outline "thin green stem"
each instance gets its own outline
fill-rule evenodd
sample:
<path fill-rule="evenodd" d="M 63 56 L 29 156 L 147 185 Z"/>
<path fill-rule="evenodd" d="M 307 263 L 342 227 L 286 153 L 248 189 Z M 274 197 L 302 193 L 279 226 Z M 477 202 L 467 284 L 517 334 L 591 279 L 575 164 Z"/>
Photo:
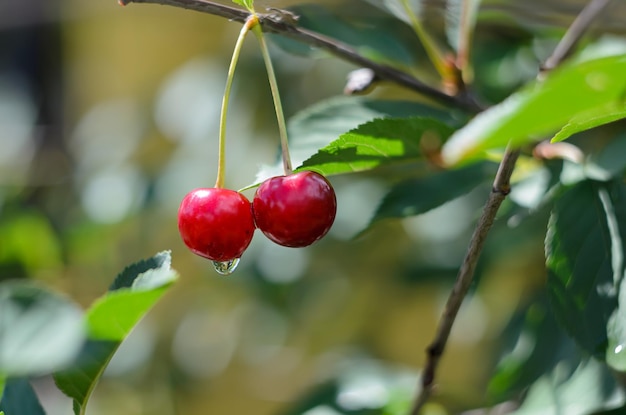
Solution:
<path fill-rule="evenodd" d="M 267 71 L 277 119 L 280 138 L 283 166 L 285 175 L 290 175 L 293 171 L 289 153 L 287 129 L 276 78 L 268 48 L 261 27 L 258 25 L 254 25 L 253 31 L 259 41 L 261 50 Z"/>
<path fill-rule="evenodd" d="M 245 22 L 241 30 L 234 48 L 233 53 L 228 71 L 226 84 L 222 102 L 220 117 L 219 134 L 218 165 L 217 177 L 215 187 L 220 188 L 224 187 L 225 175 L 225 157 L 226 135 L 226 124 L 230 94 L 235 70 L 243 44 L 246 35 L 252 27 L 258 26 L 258 19 L 255 15 L 251 15 Z"/>
<path fill-rule="evenodd" d="M 2 399 L 2 395 L 3 397 L 4 390 L 6 383 L 7 377 L 1 373 L 0 374 L 0 402 Z M 0 413 L 1 415 L 1 411 Z"/>
<path fill-rule="evenodd" d="M 412 9 L 409 3 L 409 0 L 402 0 L 402 4 L 411 22 L 411 26 L 420 40 L 429 58 L 437 71 L 443 80 L 447 80 L 450 75 L 444 57 L 432 39 L 424 29 L 421 23 Z"/>

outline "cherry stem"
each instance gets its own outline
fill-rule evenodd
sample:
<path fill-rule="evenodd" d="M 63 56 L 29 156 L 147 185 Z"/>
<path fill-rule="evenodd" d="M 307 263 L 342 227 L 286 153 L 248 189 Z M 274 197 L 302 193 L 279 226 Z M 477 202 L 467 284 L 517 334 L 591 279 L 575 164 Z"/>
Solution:
<path fill-rule="evenodd" d="M 267 71 L 276 114 L 280 138 L 283 166 L 285 175 L 290 175 L 293 171 L 289 151 L 287 129 L 281 101 L 276 77 L 267 45 L 263 33 L 262 29 L 259 25 L 255 25 L 252 29 L 259 42 L 261 51 Z"/>
<path fill-rule="evenodd" d="M 246 20 L 241 30 L 234 48 L 233 53 L 228 71 L 225 89 L 223 97 L 220 116 L 219 135 L 218 166 L 217 177 L 215 187 L 220 188 L 224 187 L 225 177 L 225 158 L 226 136 L 226 125 L 229 100 L 234 74 L 245 37 L 252 28 L 258 25 L 258 19 L 256 15 L 252 14 Z"/>

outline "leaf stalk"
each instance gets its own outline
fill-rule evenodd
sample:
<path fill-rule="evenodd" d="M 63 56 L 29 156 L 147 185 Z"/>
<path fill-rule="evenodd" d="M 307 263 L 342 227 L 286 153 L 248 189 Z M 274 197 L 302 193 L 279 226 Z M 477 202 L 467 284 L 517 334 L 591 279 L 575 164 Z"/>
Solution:
<path fill-rule="evenodd" d="M 444 82 L 449 81 L 452 74 L 442 52 L 441 52 L 434 41 L 426 31 L 418 18 L 412 9 L 408 0 L 402 0 L 403 7 L 411 23 L 411 26 L 422 44 L 430 60 Z"/>

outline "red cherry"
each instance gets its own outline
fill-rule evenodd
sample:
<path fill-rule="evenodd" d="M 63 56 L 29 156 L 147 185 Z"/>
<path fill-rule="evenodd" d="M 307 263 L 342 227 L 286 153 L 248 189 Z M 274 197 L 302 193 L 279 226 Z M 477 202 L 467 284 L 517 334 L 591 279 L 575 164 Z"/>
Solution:
<path fill-rule="evenodd" d="M 199 188 L 188 193 L 181 202 L 178 214 L 178 223 L 179 231 L 184 242 L 191 251 L 200 256 L 219 262 L 228 261 L 239 258 L 243 253 L 250 243 L 255 229 L 250 202 L 244 195 L 235 191 L 221 188 Z"/>
<path fill-rule="evenodd" d="M 323 237 L 329 230 L 333 223 L 336 212 L 336 196 L 331 184 L 320 174 L 310 171 L 303 171 L 291 175 L 274 177 L 262 183 L 257 190 L 253 202 L 253 209 L 255 224 L 268 238 L 280 245 L 290 247 L 302 247 L 307 246 Z"/>

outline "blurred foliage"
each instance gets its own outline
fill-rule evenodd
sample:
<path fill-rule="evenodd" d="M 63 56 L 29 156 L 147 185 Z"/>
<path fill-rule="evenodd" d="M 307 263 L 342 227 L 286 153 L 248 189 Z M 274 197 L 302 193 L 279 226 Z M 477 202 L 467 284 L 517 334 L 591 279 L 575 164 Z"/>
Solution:
<path fill-rule="evenodd" d="M 426 348 L 465 251 L 474 221 L 487 195 L 494 165 L 492 159 L 453 170 L 443 170 L 435 158 L 443 141 L 472 115 L 434 105 L 413 93 L 383 82 L 367 97 L 338 97 L 353 66 L 275 36 L 272 50 L 289 124 L 295 163 L 352 147 L 358 157 L 363 143 L 345 142 L 356 135 L 378 154 L 380 147 L 372 128 L 388 138 L 399 131 L 392 163 L 380 157 L 361 172 L 330 177 L 338 196 L 338 217 L 328 237 L 308 249 L 296 250 L 276 246 L 256 235 L 234 276 L 218 278 L 209 263 L 188 253 L 176 233 L 177 204 L 188 190 L 215 182 L 219 110 L 228 60 L 239 26 L 215 17 L 173 8 L 134 4 L 120 9 L 113 1 L 31 0 L 17 7 L 5 0 L 0 18 L 0 285 L 4 291 L 21 279 L 64 292 L 86 308 L 109 289 L 110 277 L 129 264 L 168 248 L 181 277 L 148 313 L 157 296 L 129 291 L 104 296 L 94 307 L 114 307 L 119 295 L 139 300 L 126 314 L 89 312 L 107 340 L 90 338 L 74 366 L 96 361 L 85 381 L 69 393 L 81 408 L 97 383 L 86 413 L 163 414 L 405 414 L 413 398 Z M 455 325 L 438 378 L 438 393 L 425 414 L 457 413 L 472 408 L 507 404 L 519 414 L 536 414 L 539 407 L 558 413 L 556 402 L 581 403 L 576 414 L 615 413 L 624 402 L 620 376 L 613 377 L 603 359 L 614 369 L 622 370 L 623 320 L 623 240 L 621 236 L 626 137 L 623 132 L 623 69 L 612 64 L 604 67 L 610 85 L 596 95 L 535 88 L 517 93 L 531 116 L 506 127 L 506 117 L 487 115 L 486 131 L 516 132 L 525 146 L 514 179 L 513 192 L 501 210 L 478 267 L 477 279 Z M 479 7 L 473 45 L 473 92 L 488 103 L 498 103 L 536 76 L 539 67 L 585 0 L 483 1 Z M 398 66 L 435 85 L 437 75 L 416 38 L 390 1 L 331 0 L 305 4 L 300 1 L 274 1 L 272 7 L 290 7 L 301 16 L 299 24 L 346 41 L 374 60 Z M 247 41 L 234 84 L 228 130 L 227 185 L 240 189 L 275 172 L 278 141 L 268 85 L 256 44 Z M 48 415 L 71 414 L 73 404 L 39 370 L 13 374 L 0 365 L 0 384 L 6 383 L 0 410 L 15 415 L 14 402 L 41 402 Z M 0 362 L 28 351 L 18 340 L 37 340 L 65 321 L 47 308 L 37 310 L 13 337 L 6 334 L 4 325 L 20 321 L 13 302 L 0 291 Z M 585 154 L 582 161 L 533 157 L 527 133 L 555 133 L 566 124 L 560 135 Z M 624 45 L 626 7 L 615 1 L 582 45 Z M 437 45 L 445 45 L 459 22 L 441 3 L 412 1 Z M 495 159 L 504 135 L 472 135 Z M 578 248 L 598 264 L 598 279 L 567 285 L 589 271 Z M 560 75 L 564 85 L 590 75 L 574 63 Z M 552 229 L 548 276 L 543 250 L 547 225 Z M 66 357 L 50 347 L 48 365 Z M 556 309 L 570 307 L 555 316 L 545 293 L 546 284 Z M 59 310 L 77 311 L 77 307 L 63 298 Z M 65 388 L 71 390 L 77 377 L 66 373 Z M 561 329 L 573 307 L 581 313 Z M 170 273 L 155 273 L 156 280 L 167 284 Z M 37 404 L 18 415 L 42 413 Z M 547 105 L 538 106 L 536 99 L 552 94 Z M 130 282 L 146 270 L 130 269 Z M 435 139 L 424 133 L 434 129 L 440 133 Z M 590 307 L 589 297 L 603 307 Z M 560 222 L 570 215 L 572 226 Z M 588 326 L 598 335 L 586 336 Z"/>

